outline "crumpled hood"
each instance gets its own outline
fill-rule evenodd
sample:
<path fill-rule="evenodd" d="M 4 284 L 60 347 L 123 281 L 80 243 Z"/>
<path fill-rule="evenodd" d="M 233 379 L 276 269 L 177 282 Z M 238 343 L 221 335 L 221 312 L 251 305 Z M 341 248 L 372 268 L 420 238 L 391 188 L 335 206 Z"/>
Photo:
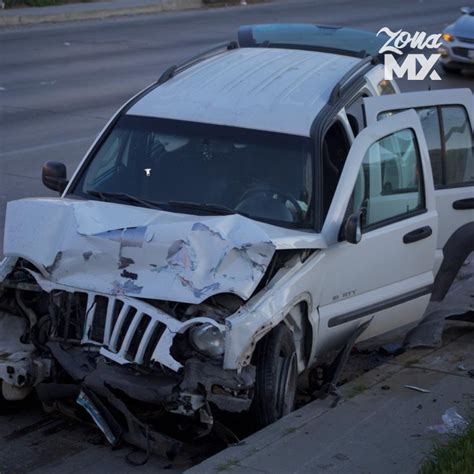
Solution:
<path fill-rule="evenodd" d="M 199 216 L 173 213 L 106 202 L 43 198 L 18 200 L 8 203 L 5 230 L 4 252 L 6 256 L 22 257 L 36 265 L 46 278 L 56 283 L 94 292 L 194 303 L 198 303 L 215 294 L 230 292 L 247 299 L 251 296 L 265 272 L 277 248 L 263 227 L 256 222 L 239 215 L 221 216 Z"/>

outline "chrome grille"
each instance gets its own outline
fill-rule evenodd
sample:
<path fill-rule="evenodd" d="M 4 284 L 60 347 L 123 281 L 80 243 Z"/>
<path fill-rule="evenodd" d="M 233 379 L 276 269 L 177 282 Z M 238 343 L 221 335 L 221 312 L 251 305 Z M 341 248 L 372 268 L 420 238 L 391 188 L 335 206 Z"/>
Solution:
<path fill-rule="evenodd" d="M 85 308 L 85 316 L 83 336 L 81 343 L 99 345 L 103 347 L 104 353 L 118 362 L 125 363 L 148 364 L 152 361 L 153 354 L 160 339 L 167 327 L 166 320 L 171 318 L 150 305 L 125 297 L 116 297 L 87 293 L 78 293 L 82 299 L 88 298 Z"/>
<path fill-rule="evenodd" d="M 172 357 L 171 353 L 174 337 L 185 332 L 193 325 L 206 323 L 214 325 L 223 333 L 227 330 L 225 326 L 208 317 L 201 316 L 182 321 L 177 320 L 161 310 L 139 299 L 122 295 L 101 294 L 83 289 L 72 291 L 70 286 L 51 282 L 35 272 L 30 272 L 44 291 L 55 294 L 53 298 L 58 298 L 56 306 L 61 308 L 58 337 L 80 339 L 82 344 L 93 344 L 100 347 L 100 353 L 105 357 L 122 365 L 133 363 L 140 364 L 159 363 L 175 371 L 182 369 L 182 364 Z"/>

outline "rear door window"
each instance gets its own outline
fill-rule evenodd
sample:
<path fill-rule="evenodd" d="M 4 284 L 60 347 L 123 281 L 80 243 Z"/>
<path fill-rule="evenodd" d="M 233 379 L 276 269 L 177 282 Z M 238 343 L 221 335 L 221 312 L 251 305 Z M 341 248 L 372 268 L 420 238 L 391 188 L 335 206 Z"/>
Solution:
<path fill-rule="evenodd" d="M 426 107 L 416 109 L 421 122 L 427 143 L 431 161 L 434 183 L 436 188 L 448 188 L 474 184 L 474 152 L 472 128 L 466 110 L 463 106 L 451 105 Z M 401 111 L 381 112 L 379 119 L 385 118 Z"/>

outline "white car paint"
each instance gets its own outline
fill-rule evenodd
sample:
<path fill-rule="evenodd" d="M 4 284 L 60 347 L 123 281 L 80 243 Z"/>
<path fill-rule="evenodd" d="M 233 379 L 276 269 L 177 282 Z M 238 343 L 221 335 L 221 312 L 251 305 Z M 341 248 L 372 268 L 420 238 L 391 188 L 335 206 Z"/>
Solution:
<path fill-rule="evenodd" d="M 317 114 L 327 103 L 334 86 L 360 59 L 335 54 L 293 50 L 256 48 L 242 48 L 208 59 L 185 71 L 155 89 L 140 100 L 127 112 L 132 115 L 147 116 L 223 125 L 284 133 L 309 137 L 311 127 Z"/>
<path fill-rule="evenodd" d="M 372 320 L 360 341 L 421 320 L 429 298 L 429 286 L 433 283 L 438 231 L 438 212 L 426 142 L 417 113 L 409 111 L 368 126 L 354 140 L 321 233 L 282 228 L 238 216 L 193 216 L 94 201 L 76 201 L 65 198 L 20 200 L 9 204 L 5 243 L 6 258 L 0 266 L 0 283 L 20 256 L 33 262 L 41 273 L 33 273 L 39 285 L 47 292 L 57 289 L 87 292 L 89 316 L 83 339 L 84 344 L 100 344 L 102 355 L 120 364 L 127 364 L 125 349 L 114 344 L 119 329 L 111 327 L 109 313 L 105 341 L 94 341 L 88 336 L 92 321 L 96 295 L 107 297 L 110 308 L 117 300 L 167 327 L 154 352 L 154 360 L 176 371 L 182 366 L 169 354 L 174 337 L 198 322 L 209 322 L 225 334 L 224 369 L 240 370 L 248 364 L 257 342 L 274 327 L 283 321 L 293 330 L 300 372 L 327 350 L 340 346 L 361 323 Z M 308 136 L 318 113 L 325 108 L 335 84 L 359 61 L 355 58 L 305 51 L 243 48 L 208 59 L 182 72 L 131 104 L 128 114 L 185 120 Z M 366 151 L 381 138 L 407 128 L 414 130 L 421 154 L 426 205 L 424 212 L 367 232 L 356 246 L 338 238 Z M 196 303 L 222 291 L 236 294 L 247 301 L 220 325 L 211 317 L 182 322 L 144 302 L 140 298 Z M 205 262 L 201 275 L 192 268 L 199 258 L 168 262 L 168 250 L 177 241 L 186 241 L 196 223 L 207 228 L 206 238 L 194 240 Z M 308 258 L 296 255 L 283 266 L 266 286 L 255 293 L 275 250 L 315 250 Z M 128 291 L 123 281 L 118 291 L 113 282 L 117 276 L 121 256 L 132 259 L 140 292 Z M 256 252 L 250 260 L 239 255 L 225 273 L 214 274 L 210 271 L 220 259 L 247 245 Z M 404 245 L 403 236 L 421 227 L 431 227 L 432 235 L 414 244 Z M 124 255 L 122 241 L 127 229 L 143 228 L 138 246 L 128 246 Z M 377 95 L 382 69 L 378 66 L 365 76 L 366 87 Z M 311 354 L 304 354 L 302 340 L 306 316 L 312 331 Z M 134 321 L 124 340 L 125 347 L 140 322 Z M 175 283 L 184 270 L 192 286 Z M 220 285 L 196 296 L 194 289 L 206 288 L 214 282 Z M 165 272 L 152 272 L 150 264 L 167 267 Z M 337 113 L 350 128 L 342 106 Z M 87 160 L 87 154 L 71 181 L 75 179 Z M 345 315 L 357 315 L 344 321 Z M 150 339 L 147 334 L 141 347 Z M 108 238 L 97 237 L 109 233 Z M 123 322 L 124 312 L 118 318 Z"/>

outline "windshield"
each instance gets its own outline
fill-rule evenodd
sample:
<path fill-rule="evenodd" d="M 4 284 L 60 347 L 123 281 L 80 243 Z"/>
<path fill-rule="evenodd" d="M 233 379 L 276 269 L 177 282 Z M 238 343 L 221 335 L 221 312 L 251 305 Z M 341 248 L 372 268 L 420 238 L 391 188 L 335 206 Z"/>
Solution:
<path fill-rule="evenodd" d="M 235 128 L 162 119 L 123 115 L 97 150 L 91 156 L 73 188 L 71 193 L 92 199 L 101 199 L 159 208 L 182 213 L 239 213 L 252 218 L 278 224 L 302 227 L 312 227 L 311 208 L 313 181 L 311 142 L 309 138 Z"/>

